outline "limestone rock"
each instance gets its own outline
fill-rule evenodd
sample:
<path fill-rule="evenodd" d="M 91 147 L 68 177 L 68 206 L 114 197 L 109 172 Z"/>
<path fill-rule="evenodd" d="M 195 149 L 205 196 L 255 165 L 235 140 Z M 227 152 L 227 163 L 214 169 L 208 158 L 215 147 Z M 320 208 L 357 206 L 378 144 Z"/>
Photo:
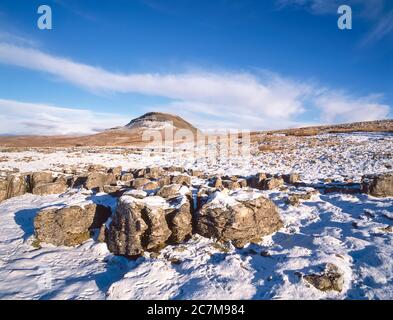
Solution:
<path fill-rule="evenodd" d="M 239 189 L 241 188 L 240 184 L 236 181 L 230 180 L 222 180 L 222 186 L 227 189 L 232 190 Z"/>
<path fill-rule="evenodd" d="M 108 249 L 114 254 L 132 257 L 140 255 L 145 251 L 156 251 L 164 247 L 169 243 L 179 243 L 192 233 L 192 209 L 190 200 L 187 196 L 183 196 L 167 201 L 163 198 L 158 196 L 152 196 L 142 199 L 138 199 L 128 194 L 126 194 L 119 199 L 116 213 L 110 225 L 107 238 Z"/>
<path fill-rule="evenodd" d="M 30 184 L 31 190 L 42 185 L 48 184 L 53 182 L 54 180 L 52 172 L 34 172 L 30 177 Z"/>
<path fill-rule="evenodd" d="M 241 247 L 257 238 L 274 233 L 282 227 L 282 222 L 280 218 L 276 207 L 273 202 L 259 195 L 255 197 L 249 196 L 243 191 L 240 193 L 235 193 L 231 195 L 227 195 L 223 192 L 216 192 L 201 209 L 197 217 L 197 232 L 203 236 L 210 238 L 215 238 L 221 241 L 233 241 L 235 246 Z"/>
<path fill-rule="evenodd" d="M 293 173 L 289 174 L 283 175 L 283 180 L 284 178 L 285 183 L 290 184 L 295 184 L 299 182 L 300 180 L 300 175 L 296 173 Z"/>
<path fill-rule="evenodd" d="M 122 167 L 120 166 L 116 166 L 118 167 L 110 168 L 108 171 L 108 173 L 115 175 L 116 178 L 119 179 L 120 179 L 120 178 L 122 174 Z"/>
<path fill-rule="evenodd" d="M 159 188 L 159 184 L 155 181 L 150 181 L 144 185 L 143 186 L 143 190 L 147 191 L 151 191 L 155 190 Z"/>
<path fill-rule="evenodd" d="M 110 217 L 111 213 L 110 208 L 101 205 L 91 204 L 83 206 L 74 206 L 57 209 L 44 209 L 40 211 L 34 220 L 35 235 L 38 241 L 52 244 L 58 246 L 73 246 L 81 244 L 90 237 L 90 230 L 93 229 L 100 228 L 105 221 Z"/>
<path fill-rule="evenodd" d="M 171 184 L 173 185 L 164 186 L 157 192 L 157 196 L 160 196 L 167 199 L 179 196 L 179 192 L 182 186 L 178 184 Z"/>
<path fill-rule="evenodd" d="M 174 175 L 176 176 L 172 176 L 171 181 L 172 184 L 177 184 L 191 186 L 191 177 L 187 175 Z"/>
<path fill-rule="evenodd" d="M 304 279 L 312 285 L 319 290 L 324 291 L 335 291 L 342 292 L 344 283 L 344 278 L 342 274 L 339 270 L 334 264 L 328 263 L 325 268 L 324 272 L 319 274 L 313 274 L 304 276 Z"/>
<path fill-rule="evenodd" d="M 192 196 L 181 196 L 171 200 L 170 204 L 170 208 L 166 210 L 166 218 L 169 228 L 172 233 L 167 242 L 177 244 L 184 241 L 192 235 L 192 215 L 193 211 L 192 204 Z"/>
<path fill-rule="evenodd" d="M 60 178 L 55 180 L 55 182 L 43 184 L 39 184 L 39 185 L 34 187 L 32 191 L 33 194 L 42 196 L 44 195 L 57 194 L 61 194 L 67 191 L 68 187 L 67 185 L 67 181 L 63 178 L 64 179 Z"/>
<path fill-rule="evenodd" d="M 123 182 L 128 182 L 133 180 L 134 179 L 134 175 L 131 173 L 130 172 L 122 174 L 120 180 Z"/>
<path fill-rule="evenodd" d="M 85 188 L 89 190 L 101 191 L 105 185 L 116 185 L 117 183 L 116 176 L 112 173 L 92 172 L 87 177 L 87 179 L 85 183 Z"/>
<path fill-rule="evenodd" d="M 137 179 L 133 180 L 131 186 L 136 189 L 143 189 L 143 186 L 149 183 L 150 181 L 149 179 L 145 178 L 135 178 Z"/>
<path fill-rule="evenodd" d="M 257 173 L 257 174 L 252 176 L 247 180 L 248 184 L 249 187 L 257 189 L 262 189 L 263 183 L 267 178 L 267 175 L 264 173 Z"/>
<path fill-rule="evenodd" d="M 2 184 L 3 191 L 1 192 L 4 196 L 5 194 L 5 199 L 3 200 L 23 195 L 27 192 L 28 187 L 27 186 L 26 176 L 19 174 L 12 174 L 14 175 L 9 175 L 6 179 Z"/>
<path fill-rule="evenodd" d="M 367 176 L 363 177 L 362 182 L 362 191 L 375 197 L 393 197 L 393 173 L 388 173 L 384 174 L 371 176 Z"/>
<path fill-rule="evenodd" d="M 116 213 L 110 225 L 108 235 L 107 242 L 109 250 L 115 254 L 131 257 L 139 255 L 145 250 L 159 248 L 157 247 L 164 246 L 171 234 L 165 219 L 165 200 L 159 197 L 147 197 L 148 201 L 137 199 L 130 196 L 124 196 L 119 199 Z"/>
<path fill-rule="evenodd" d="M 284 180 L 281 178 L 277 178 L 271 177 L 273 178 L 269 178 L 263 181 L 263 185 L 262 189 L 265 190 L 272 190 L 280 187 L 284 184 Z"/>

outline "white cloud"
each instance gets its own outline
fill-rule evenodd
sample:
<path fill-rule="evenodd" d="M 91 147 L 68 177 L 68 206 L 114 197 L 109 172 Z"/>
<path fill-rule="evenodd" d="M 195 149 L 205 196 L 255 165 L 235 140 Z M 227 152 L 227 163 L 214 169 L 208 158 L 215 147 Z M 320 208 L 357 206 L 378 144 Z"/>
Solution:
<path fill-rule="evenodd" d="M 331 92 L 327 91 L 315 98 L 315 105 L 321 109 L 321 121 L 330 123 L 335 122 L 373 121 L 386 118 L 389 114 L 390 110 L 389 106 L 379 103 L 380 96 L 376 95 L 372 95 L 360 98 L 355 98 L 343 93 Z"/>
<path fill-rule="evenodd" d="M 57 107 L 45 104 L 39 104 L 0 99 L 1 122 L 0 127 L 0 134 L 32 134 L 36 135 L 91 134 L 101 130 L 127 123 L 128 118 L 123 116 L 107 113 L 101 113 L 93 112 L 88 110 Z"/>
<path fill-rule="evenodd" d="M 0 62 L 49 73 L 67 81 L 91 90 L 136 93 L 166 97 L 176 100 L 189 101 L 207 104 L 224 105 L 230 108 L 242 108 L 242 112 L 259 114 L 269 117 L 287 118 L 302 111 L 301 97 L 310 89 L 305 85 L 300 85 L 282 78 L 271 76 L 263 83 L 255 76 L 245 73 L 222 73 L 196 72 L 177 74 L 122 74 L 112 73 L 100 68 L 74 62 L 67 59 L 49 55 L 35 49 L 19 47 L 4 43 L 0 43 Z"/>
<path fill-rule="evenodd" d="M 181 115 L 203 129 L 211 129 L 216 126 L 232 128 L 269 129 L 290 127 L 307 124 L 300 119 L 307 119 L 306 109 L 315 108 L 320 112 L 321 118 L 312 120 L 318 123 L 322 120 L 331 123 L 344 121 L 381 119 L 389 115 L 389 106 L 380 103 L 381 96 L 356 97 L 344 92 L 331 89 L 325 89 L 313 84 L 297 81 L 267 72 L 261 72 L 258 76 L 250 73 L 191 71 L 186 73 L 168 74 L 151 73 L 139 74 L 123 74 L 110 72 L 101 68 L 75 62 L 69 59 L 49 55 L 36 49 L 21 47 L 0 42 L 0 62 L 42 72 L 53 75 L 60 79 L 96 92 L 108 92 L 134 93 L 166 97 L 173 101 L 165 105 L 152 106 L 151 110 L 144 107 L 146 111 L 165 111 Z M 55 132 L 59 133 L 67 127 L 56 112 L 54 122 L 42 112 L 38 123 L 43 131 L 50 131 L 49 127 L 45 128 L 41 123 L 51 125 L 55 123 L 62 129 Z M 100 121 L 98 115 L 86 110 L 82 110 L 89 116 L 84 119 L 84 125 L 97 127 L 96 123 Z M 126 119 L 112 115 L 113 124 L 106 126 L 122 125 Z M 68 128 L 68 132 L 78 132 L 84 127 L 77 123 L 76 128 Z M 24 123 L 24 131 L 33 127 L 33 122 L 29 121 Z M 105 118 L 101 124 L 100 128 L 104 128 Z M 19 118 L 13 120 L 21 124 Z M 72 113 L 69 108 L 65 114 Z M 9 130 L 14 130 L 11 124 Z"/>

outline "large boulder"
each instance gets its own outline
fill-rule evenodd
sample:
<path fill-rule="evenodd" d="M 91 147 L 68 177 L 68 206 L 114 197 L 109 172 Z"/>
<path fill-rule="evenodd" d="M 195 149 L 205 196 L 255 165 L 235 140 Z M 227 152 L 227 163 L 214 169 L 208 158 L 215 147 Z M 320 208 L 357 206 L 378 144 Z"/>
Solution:
<path fill-rule="evenodd" d="M 5 178 L 0 180 L 0 202 L 10 198 L 20 196 L 26 193 L 28 188 L 27 185 L 26 176 L 19 174 L 12 174 Z"/>
<path fill-rule="evenodd" d="M 282 178 L 278 178 L 272 177 L 273 178 L 269 178 L 263 181 L 262 185 L 262 189 L 265 190 L 273 190 L 278 188 L 284 185 L 284 181 Z"/>
<path fill-rule="evenodd" d="M 132 181 L 131 186 L 136 189 L 143 189 L 144 186 L 150 182 L 150 180 L 146 178 L 145 178 L 141 177 L 143 178 L 136 178 L 136 179 Z"/>
<path fill-rule="evenodd" d="M 290 184 L 295 184 L 299 182 L 300 180 L 300 175 L 297 173 L 291 173 L 289 174 L 283 175 L 283 180 L 284 178 L 285 183 Z"/>
<path fill-rule="evenodd" d="M 375 197 L 393 197 L 393 173 L 388 173 L 384 174 L 371 176 L 367 176 L 363 177 L 362 182 L 362 191 Z"/>
<path fill-rule="evenodd" d="M 117 166 L 117 167 L 110 168 L 108 171 L 108 173 L 114 174 L 117 179 L 120 179 L 122 175 L 122 168 L 121 166 Z"/>
<path fill-rule="evenodd" d="M 107 185 L 115 185 L 117 184 L 117 180 L 115 174 L 111 173 L 95 172 L 91 172 L 87 177 L 85 184 L 85 188 L 91 190 L 98 191 L 102 191 L 104 186 Z"/>
<path fill-rule="evenodd" d="M 68 188 L 68 183 L 67 179 L 63 176 L 60 176 L 54 179 L 55 180 L 47 178 L 49 179 L 43 179 L 38 181 L 34 179 L 34 173 L 32 176 L 31 183 L 33 182 L 34 183 L 30 185 L 34 187 L 32 188 L 31 192 L 36 195 L 40 195 L 59 194 L 66 192 Z"/>
<path fill-rule="evenodd" d="M 138 169 L 133 172 L 133 173 L 136 178 L 142 178 L 142 177 L 150 179 L 157 179 L 161 177 L 164 173 L 164 171 L 162 168 L 158 167 L 153 167 L 151 168 Z"/>
<path fill-rule="evenodd" d="M 167 201 L 163 198 L 158 196 L 154 196 L 138 199 L 128 194 L 120 198 L 118 203 L 117 210 L 110 225 L 107 240 L 108 247 L 111 252 L 115 254 L 130 257 L 138 256 L 145 251 L 156 251 L 164 247 L 169 243 L 181 243 L 192 231 L 192 213 L 191 204 L 188 197 L 185 195 L 171 201 Z"/>
<path fill-rule="evenodd" d="M 183 174 L 181 175 L 175 175 L 171 177 L 171 183 L 174 184 L 179 184 L 184 185 L 191 186 L 191 177 L 187 175 L 183 175 Z"/>
<path fill-rule="evenodd" d="M 66 183 L 61 179 L 58 181 L 56 181 L 52 183 L 44 184 L 40 185 L 36 187 L 32 190 L 32 193 L 36 195 L 41 195 L 41 196 L 45 195 L 56 194 L 61 194 L 67 191 L 68 187 Z"/>
<path fill-rule="evenodd" d="M 48 184 L 53 182 L 54 179 L 53 176 L 52 172 L 34 172 L 30 177 L 30 186 L 31 190 L 42 185 Z"/>
<path fill-rule="evenodd" d="M 7 188 L 8 184 L 7 180 L 4 179 L 0 179 L 0 202 L 1 202 L 7 199 Z"/>
<path fill-rule="evenodd" d="M 60 208 L 50 208 L 41 210 L 35 218 L 34 221 L 35 236 L 38 241 L 51 244 L 58 246 L 75 246 L 80 244 L 87 240 L 90 236 L 90 230 L 100 228 L 107 220 L 111 214 L 111 209 L 101 205 L 91 204 L 87 204 L 83 206 L 75 206 Z"/>
<path fill-rule="evenodd" d="M 158 191 L 156 195 L 167 199 L 177 197 L 179 196 L 180 188 L 181 190 L 182 186 L 178 184 L 171 184 L 173 185 L 164 186 L 159 190 Z"/>
<path fill-rule="evenodd" d="M 228 193 L 216 191 L 202 207 L 197 216 L 197 232 L 203 236 L 210 238 L 215 238 L 221 241 L 232 241 L 236 247 L 242 247 L 249 242 L 256 241 L 262 237 L 273 233 L 280 229 L 283 225 L 278 213 L 277 209 L 273 202 L 263 197 L 262 195 L 251 190 Z"/>
<path fill-rule="evenodd" d="M 264 173 L 257 173 L 257 174 L 252 176 L 247 179 L 248 184 L 251 188 L 262 189 L 264 181 L 267 179 L 267 175 Z"/>

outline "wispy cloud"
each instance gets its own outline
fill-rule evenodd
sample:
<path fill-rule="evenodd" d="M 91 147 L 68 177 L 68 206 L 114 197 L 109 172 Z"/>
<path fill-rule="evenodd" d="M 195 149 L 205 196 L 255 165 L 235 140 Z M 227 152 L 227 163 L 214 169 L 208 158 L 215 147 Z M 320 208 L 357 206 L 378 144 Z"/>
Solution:
<path fill-rule="evenodd" d="M 382 103 L 382 96 L 375 96 L 358 97 L 342 91 L 326 88 L 310 83 L 289 79 L 273 73 L 263 72 L 259 75 L 242 72 L 210 72 L 195 70 L 184 73 L 161 74 L 157 73 L 131 74 L 114 73 L 101 68 L 75 62 L 69 59 L 50 55 L 36 49 L 21 47 L 0 42 L 0 62 L 46 73 L 73 84 L 95 92 L 104 92 L 135 93 L 168 98 L 173 101 L 166 105 L 150 106 L 157 111 L 166 111 L 184 115 L 203 129 L 211 128 L 218 123 L 222 126 L 237 128 L 265 129 L 294 126 L 305 123 L 297 120 L 313 107 L 321 116 L 311 121 L 321 122 L 321 120 L 329 122 L 382 119 L 388 117 L 390 108 Z M 119 120 L 118 124 L 125 122 Z"/>
<path fill-rule="evenodd" d="M 38 45 L 37 41 L 33 40 L 30 38 L 20 35 L 17 34 L 4 31 L 0 31 L 0 42 L 4 42 L 11 43 L 15 45 L 26 46 L 35 47 Z"/>
<path fill-rule="evenodd" d="M 101 130 L 127 123 L 127 117 L 108 113 L 100 113 L 82 109 L 64 108 L 46 104 L 22 102 L 18 101 L 0 99 L 0 108 L 2 120 L 0 126 L 0 134 L 24 134 L 47 135 L 91 134 Z"/>
<path fill-rule="evenodd" d="M 303 8 L 313 14 L 318 14 L 322 15 L 329 14 L 337 14 L 338 7 L 343 4 L 347 4 L 352 6 L 355 16 L 361 19 L 371 22 L 371 27 L 362 40 L 360 45 L 366 45 L 380 40 L 393 33 L 393 10 L 391 0 L 348 0 L 344 2 L 339 0 L 276 0 L 276 4 L 279 9 L 282 9 L 286 7 L 294 7 Z"/>

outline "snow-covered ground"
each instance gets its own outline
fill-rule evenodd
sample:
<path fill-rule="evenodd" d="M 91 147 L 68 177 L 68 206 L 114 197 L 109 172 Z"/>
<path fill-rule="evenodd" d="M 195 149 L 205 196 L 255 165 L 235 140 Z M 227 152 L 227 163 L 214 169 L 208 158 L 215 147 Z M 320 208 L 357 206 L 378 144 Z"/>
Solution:
<path fill-rule="evenodd" d="M 117 200 L 105 194 L 94 195 L 86 190 L 71 190 L 63 195 L 37 196 L 30 194 L 0 202 L 0 299 L 27 299 L 393 299 L 393 198 L 375 198 L 362 194 L 317 194 L 297 207 L 286 204 L 285 200 L 289 192 L 296 191 L 293 186 L 286 191 L 263 191 L 277 205 L 285 226 L 278 232 L 242 249 L 222 245 L 196 235 L 185 244 L 165 247 L 157 258 L 148 254 L 136 260 L 113 256 L 104 244 L 90 240 L 78 247 L 70 248 L 45 245 L 38 249 L 33 246 L 33 219 L 40 209 L 55 205 L 60 206 L 88 201 L 110 205 L 114 210 Z M 92 163 L 110 166 L 122 165 L 124 169 L 152 166 L 179 165 L 211 172 L 248 175 L 258 172 L 282 173 L 299 172 L 305 183 L 316 183 L 325 178 L 359 180 L 363 174 L 388 172 L 393 169 L 393 136 L 386 134 L 362 134 L 325 135 L 317 138 L 321 142 L 313 146 L 307 143 L 309 137 L 296 140 L 296 148 L 253 155 L 249 161 L 239 159 L 218 163 L 202 157 L 191 159 L 184 154 L 158 154 L 148 157 L 122 148 L 87 151 L 74 150 L 6 152 L 0 153 L 0 168 L 4 170 L 16 168 L 23 172 L 47 169 L 59 171 L 71 166 L 81 167 Z M 328 261 L 336 265 L 344 275 L 344 288 L 342 292 L 322 292 L 308 284 L 301 275 L 319 272 Z"/>

